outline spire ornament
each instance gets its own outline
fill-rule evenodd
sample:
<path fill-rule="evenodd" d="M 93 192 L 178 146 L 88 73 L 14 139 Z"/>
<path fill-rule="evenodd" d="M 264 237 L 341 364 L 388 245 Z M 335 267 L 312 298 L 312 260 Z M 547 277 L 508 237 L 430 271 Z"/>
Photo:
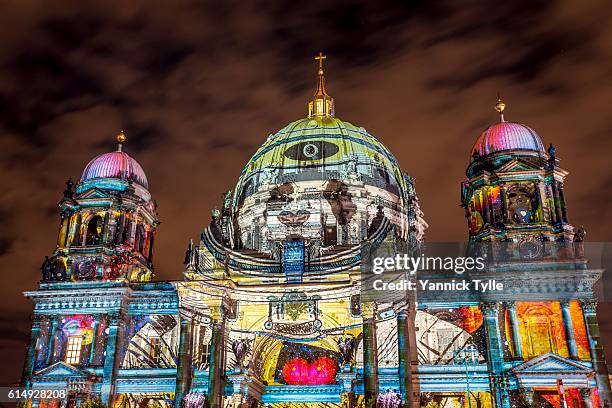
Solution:
<path fill-rule="evenodd" d="M 496 105 L 494 107 L 495 111 L 500 115 L 500 122 L 505 122 L 504 116 L 503 112 L 505 111 L 506 105 L 498 95 L 498 97 Z"/>
<path fill-rule="evenodd" d="M 334 104 L 333 99 L 327 92 L 325 86 L 325 80 L 323 62 L 327 57 L 327 56 L 320 52 L 314 59 L 318 61 L 317 80 L 317 85 L 313 100 L 309 101 L 308 106 L 308 117 L 330 117 L 334 116 Z"/>
<path fill-rule="evenodd" d="M 117 151 L 121 152 L 122 150 L 122 145 L 127 139 L 127 138 L 123 130 L 122 130 L 117 134 L 116 139 L 116 140 L 118 144 Z"/>

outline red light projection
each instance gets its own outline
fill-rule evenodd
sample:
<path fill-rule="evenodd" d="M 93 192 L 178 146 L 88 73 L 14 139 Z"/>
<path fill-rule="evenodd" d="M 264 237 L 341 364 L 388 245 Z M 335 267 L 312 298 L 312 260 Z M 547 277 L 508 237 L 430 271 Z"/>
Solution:
<path fill-rule="evenodd" d="M 337 371 L 337 365 L 334 360 L 326 356 L 322 356 L 310 363 L 305 358 L 294 358 L 288 361 L 283 367 L 282 372 L 283 378 L 287 384 L 294 385 L 318 385 L 331 384 L 335 382 L 335 378 Z"/>

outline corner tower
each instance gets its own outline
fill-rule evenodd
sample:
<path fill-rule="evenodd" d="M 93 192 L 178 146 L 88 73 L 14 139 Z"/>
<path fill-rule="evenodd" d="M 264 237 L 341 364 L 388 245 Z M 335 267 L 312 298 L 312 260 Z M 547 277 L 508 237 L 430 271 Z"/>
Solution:
<path fill-rule="evenodd" d="M 470 241 L 510 241 L 523 243 L 521 250 L 530 251 L 532 240 L 557 242 L 572 241 L 574 237 L 573 227 L 569 224 L 564 193 L 564 180 L 568 173 L 560 167 L 553 144 L 546 151 L 538 134 L 531 128 L 521 123 L 508 121 L 504 118 L 505 103 L 499 98 L 495 108 L 499 115 L 499 121 L 486 128 L 478 137 L 472 149 L 471 160 L 466 172 L 467 180 L 462 183 L 461 203 L 466 212 Z"/>
<path fill-rule="evenodd" d="M 75 190 L 72 179 L 67 180 L 63 198 L 59 203 L 61 220 L 57 246 L 51 257 L 47 257 L 42 267 L 43 282 L 97 280 L 150 281 L 153 275 L 152 257 L 155 232 L 159 223 L 155 204 L 148 190 L 148 181 L 140 164 L 123 150 L 123 144 L 127 139 L 122 130 L 117 137 L 118 145 L 116 151 L 102 154 L 91 160 L 87 165 Z"/>

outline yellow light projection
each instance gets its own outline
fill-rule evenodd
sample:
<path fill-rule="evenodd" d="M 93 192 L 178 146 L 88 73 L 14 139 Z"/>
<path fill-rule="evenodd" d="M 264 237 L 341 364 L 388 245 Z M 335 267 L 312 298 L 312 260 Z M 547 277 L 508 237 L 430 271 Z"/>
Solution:
<path fill-rule="evenodd" d="M 523 352 L 526 359 L 532 358 L 550 352 L 555 353 L 564 357 L 569 357 L 568 349 L 563 324 L 561 306 L 559 302 L 543 301 L 545 302 L 516 302 L 516 309 L 520 324 L 519 328 Z"/>

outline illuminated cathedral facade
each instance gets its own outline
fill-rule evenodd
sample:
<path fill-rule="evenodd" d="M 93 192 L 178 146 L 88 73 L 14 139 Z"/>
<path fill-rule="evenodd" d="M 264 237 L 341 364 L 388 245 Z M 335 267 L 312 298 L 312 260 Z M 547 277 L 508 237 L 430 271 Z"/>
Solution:
<path fill-rule="evenodd" d="M 504 408 L 529 406 L 587 408 L 610 406 L 612 398 L 597 320 L 593 286 L 604 271 L 591 269 L 580 250 L 584 231 L 574 229 L 568 220 L 563 185 L 567 172 L 561 168 L 553 146 L 546 149 L 537 133 L 527 126 L 504 120 L 504 102 L 495 105 L 501 119 L 484 130 L 468 154 L 467 178 L 461 185 L 461 202 L 468 220 L 469 244 L 482 245 L 500 259 L 489 272 L 509 288 L 503 295 L 468 300 L 450 296 L 409 298 L 401 302 L 379 302 L 362 299 L 361 270 L 367 251 L 385 244 L 397 251 L 414 251 L 423 245 L 427 224 L 420 209 L 413 178 L 404 172 L 388 148 L 363 128 L 338 119 L 325 85 L 322 54 L 318 58 L 317 91 L 308 105 L 308 115 L 270 135 L 245 166 L 234 189 L 226 194 L 196 243 L 189 241 L 181 280 L 155 281 L 153 251 L 159 219 L 144 170 L 123 148 L 125 134 L 118 135 L 118 150 L 97 156 L 86 166 L 77 184 L 69 180 L 59 205 L 61 219 L 56 249 L 44 260 L 39 288 L 24 294 L 34 303 L 31 334 L 21 384 L 30 389 L 68 388 L 68 400 L 28 400 L 29 407 L 74 407 L 96 397 L 108 407 L 430 407 Z M 554 293 L 555 299 L 542 298 L 541 292 Z"/>

